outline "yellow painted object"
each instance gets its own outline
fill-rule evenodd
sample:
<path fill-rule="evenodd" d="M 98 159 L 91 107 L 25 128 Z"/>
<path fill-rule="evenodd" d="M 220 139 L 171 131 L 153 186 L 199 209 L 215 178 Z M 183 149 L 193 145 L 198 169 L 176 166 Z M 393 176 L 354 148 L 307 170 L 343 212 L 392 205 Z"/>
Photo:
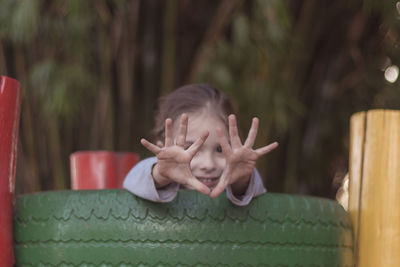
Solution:
<path fill-rule="evenodd" d="M 400 111 L 384 110 L 372 110 L 354 114 L 351 119 L 350 139 L 349 202 L 349 211 L 354 228 L 355 238 L 355 261 L 359 267 L 379 266 L 390 267 L 400 267 L 400 261 Z"/>

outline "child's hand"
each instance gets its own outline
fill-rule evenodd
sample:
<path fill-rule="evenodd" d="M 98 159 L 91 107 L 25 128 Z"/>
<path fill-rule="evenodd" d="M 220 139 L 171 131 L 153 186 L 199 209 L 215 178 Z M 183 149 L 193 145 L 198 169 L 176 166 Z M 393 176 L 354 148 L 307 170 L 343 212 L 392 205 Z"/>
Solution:
<path fill-rule="evenodd" d="M 205 185 L 196 179 L 192 174 L 190 167 L 190 163 L 192 159 L 208 137 L 208 132 L 203 133 L 201 137 L 188 148 L 185 150 L 184 146 L 185 146 L 187 130 L 188 120 L 187 114 L 182 114 L 177 138 L 176 139 L 176 144 L 174 144 L 174 140 L 172 132 L 172 120 L 168 118 L 165 122 L 165 143 L 164 147 L 157 146 L 144 139 L 141 139 L 141 144 L 157 156 L 158 161 L 154 166 L 152 174 L 155 181 L 156 187 L 160 188 L 172 182 L 176 182 L 196 190 L 204 194 L 209 195 L 210 189 Z"/>
<path fill-rule="evenodd" d="M 226 159 L 226 167 L 216 187 L 212 191 L 210 195 L 213 199 L 221 194 L 228 185 L 232 185 L 232 189 L 235 194 L 244 194 L 249 184 L 250 178 L 256 163 L 256 161 L 259 157 L 268 153 L 277 147 L 279 143 L 275 142 L 255 150 L 252 149 L 257 135 L 258 127 L 259 122 L 257 118 L 253 118 L 251 127 L 247 138 L 243 146 L 241 142 L 238 132 L 236 119 L 234 115 L 229 115 L 229 134 L 231 143 L 230 145 L 222 129 L 217 129 L 217 132 L 224 155 Z"/>

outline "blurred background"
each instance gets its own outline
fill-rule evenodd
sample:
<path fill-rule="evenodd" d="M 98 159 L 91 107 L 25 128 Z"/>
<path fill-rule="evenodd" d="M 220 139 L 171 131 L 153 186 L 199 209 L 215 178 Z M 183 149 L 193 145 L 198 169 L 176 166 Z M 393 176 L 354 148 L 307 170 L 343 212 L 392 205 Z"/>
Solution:
<path fill-rule="evenodd" d="M 0 74 L 15 78 L 22 83 L 21 118 L 17 173 L 17 193 L 70 188 L 69 155 L 78 150 L 134 151 L 143 158 L 151 155 L 139 144 L 140 137 L 149 137 L 158 98 L 187 83 L 209 83 L 230 95 L 240 109 L 239 122 L 245 134 L 254 115 L 260 117 L 260 129 L 256 146 L 261 146 L 276 140 L 281 144 L 278 149 L 259 160 L 258 167 L 269 191 L 306 194 L 333 198 L 348 169 L 349 118 L 355 112 L 377 108 L 400 109 L 400 87 L 397 81 L 399 59 L 400 3 L 395 1 L 353 0 L 218 0 L 117 0 L 69 1 L 52 0 L 0 0 Z"/>

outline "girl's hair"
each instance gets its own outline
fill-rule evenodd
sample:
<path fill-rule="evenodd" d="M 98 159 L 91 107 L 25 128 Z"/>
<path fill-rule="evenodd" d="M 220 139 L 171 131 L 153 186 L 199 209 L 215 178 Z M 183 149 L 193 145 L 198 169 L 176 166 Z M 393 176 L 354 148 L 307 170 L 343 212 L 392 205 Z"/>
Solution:
<path fill-rule="evenodd" d="M 206 111 L 216 115 L 228 126 L 227 116 L 234 113 L 234 108 L 229 98 L 221 91 L 207 84 L 190 84 L 181 87 L 175 90 L 170 94 L 160 99 L 158 112 L 155 118 L 155 125 L 152 132 L 155 141 L 160 141 L 164 142 L 165 124 L 165 119 L 170 118 L 174 121 L 178 120 L 182 113 L 192 113 Z"/>

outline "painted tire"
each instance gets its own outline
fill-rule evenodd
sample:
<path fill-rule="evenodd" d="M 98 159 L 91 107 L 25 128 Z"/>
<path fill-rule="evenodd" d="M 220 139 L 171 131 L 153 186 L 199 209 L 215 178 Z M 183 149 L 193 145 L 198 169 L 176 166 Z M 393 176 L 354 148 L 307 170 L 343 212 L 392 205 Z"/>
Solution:
<path fill-rule="evenodd" d="M 18 196 L 14 224 L 15 252 L 17 266 L 185 266 L 353 266 L 353 249 L 352 230 L 348 214 L 334 201 L 318 198 L 268 193 L 254 199 L 250 205 L 245 207 L 234 206 L 223 196 L 213 199 L 193 191 L 181 191 L 173 202 L 164 204 L 150 202 L 139 198 L 122 189 L 110 190 L 42 192 L 42 193 Z"/>

